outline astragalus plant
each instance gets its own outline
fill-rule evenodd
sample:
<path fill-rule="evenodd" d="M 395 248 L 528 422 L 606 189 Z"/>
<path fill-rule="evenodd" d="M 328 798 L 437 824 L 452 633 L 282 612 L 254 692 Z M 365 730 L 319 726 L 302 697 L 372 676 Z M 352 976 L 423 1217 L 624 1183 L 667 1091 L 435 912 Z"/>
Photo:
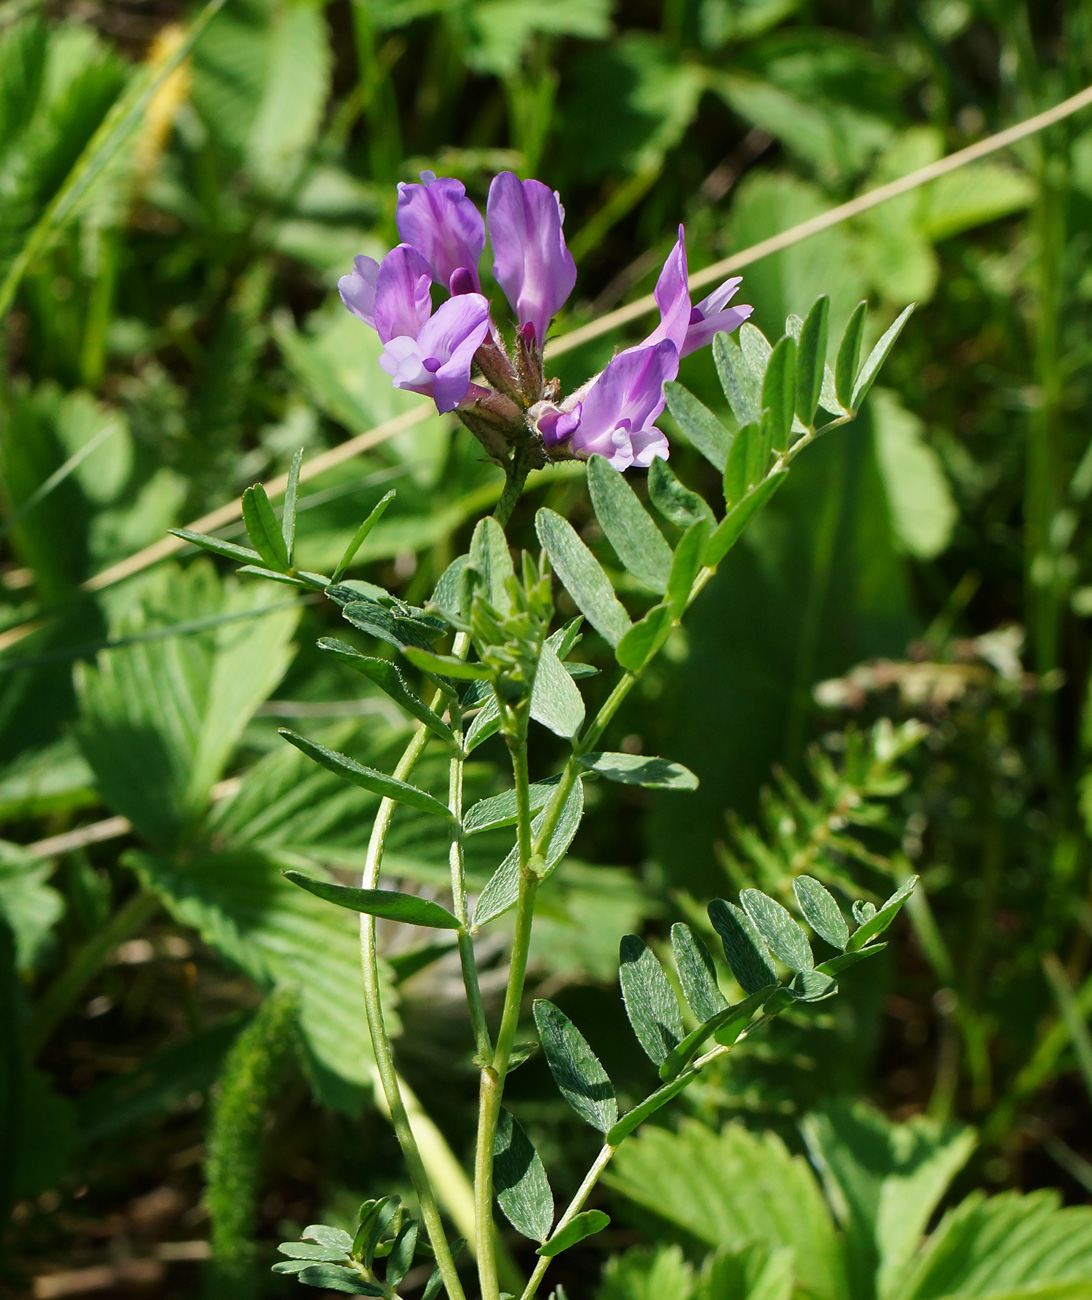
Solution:
<path fill-rule="evenodd" d="M 659 1070 L 661 1087 L 621 1115 L 614 1087 L 585 1035 L 549 1000 L 533 1005 L 536 1036 L 562 1095 L 603 1137 L 601 1152 L 559 1215 L 540 1156 L 503 1104 L 507 1076 L 527 1054 L 523 998 L 536 895 L 563 860 L 584 815 L 584 783 L 601 780 L 679 791 L 695 788 L 694 774 L 671 759 L 611 751 L 609 730 L 616 713 L 759 508 L 778 490 L 802 449 L 854 417 L 907 316 L 904 312 L 859 365 L 866 306 L 856 308 L 828 367 L 828 300 L 821 296 L 804 320 L 792 316 L 774 345 L 746 321 L 750 307 L 728 305 L 739 284 L 730 280 L 695 307 L 690 300 L 682 230 L 655 287 L 661 320 L 651 334 L 568 395 L 545 372 L 544 346 L 551 321 L 575 286 L 576 268 L 564 242 L 561 201 L 544 184 L 502 172 L 490 187 L 487 211 L 494 275 L 517 319 L 511 336 L 495 324 L 479 273 L 487 225 L 458 182 L 424 173 L 421 183 L 399 186 L 398 225 L 403 241 L 379 263 L 362 256 L 340 285 L 345 306 L 380 334 L 382 367 L 396 386 L 429 395 L 441 412 L 454 411 L 507 476 L 496 512 L 475 527 L 469 551 L 451 563 L 424 606 L 410 606 L 380 588 L 344 576 L 386 502 L 374 509 L 329 577 L 298 567 L 294 543 L 298 455 L 279 522 L 262 488 L 248 489 L 243 509 L 253 550 L 186 533 L 188 540 L 245 563 L 244 571 L 327 593 L 350 626 L 389 649 L 382 657 L 333 638 L 319 643 L 330 655 L 358 670 L 419 722 L 393 773 L 380 772 L 286 730 L 284 737 L 326 768 L 382 797 L 362 877 L 356 886 L 289 871 L 299 887 L 361 915 L 364 1005 L 386 1100 L 418 1199 L 412 1212 L 394 1196 L 364 1204 L 355 1236 L 324 1224 L 309 1228 L 275 1268 L 307 1284 L 354 1294 L 394 1297 L 418 1257 L 435 1262 L 425 1293 L 463 1300 L 468 1287 L 411 1127 L 385 1023 L 375 929 L 376 917 L 453 933 L 459 951 L 481 1088 L 474 1168 L 477 1294 L 499 1300 L 494 1206 L 536 1247 L 538 1259 L 522 1296 L 533 1297 L 554 1257 L 606 1225 L 607 1215 L 584 1204 L 621 1142 L 708 1066 L 787 1007 L 833 997 L 844 972 L 873 953 L 915 882 L 909 878 L 883 906 L 852 900 L 851 915 L 817 879 L 795 880 L 795 905 L 824 950 L 817 960 L 805 931 L 784 906 L 755 888 L 708 906 L 709 931 L 720 939 L 727 970 L 720 969 L 701 936 L 685 924 L 673 926 L 674 978 L 637 935 L 622 940 L 619 983 L 635 1037 Z M 607 574 L 569 521 L 547 508 L 536 513 L 537 548 L 514 557 L 504 530 L 528 474 L 572 458 L 584 461 L 594 515 L 630 579 L 653 592 L 656 603 L 634 622 Z M 450 866 L 449 904 L 381 886 L 387 831 L 402 804 L 447 823 Z M 480 992 L 474 940 L 510 911 L 515 924 L 500 1024 L 491 1023 Z M 723 477 L 723 502 L 710 503 L 681 483 L 668 466 L 669 445 L 656 423 L 666 404 L 686 436 Z M 681 356 L 710 343 L 736 423 L 731 431 L 676 381 Z M 511 757 L 511 789 L 464 807 L 464 764 L 477 746 L 499 732 Z M 469 898 L 464 873 L 465 837 L 496 827 L 512 827 L 513 847 L 476 899 Z M 618 674 L 591 715 L 580 690 L 591 669 L 571 657 L 586 625 L 613 649 Z M 413 784 L 414 769 L 429 745 L 447 755 L 446 796 Z M 539 727 L 569 748 L 559 771 L 539 772 Z M 556 579 L 580 613 L 560 620 L 554 603 Z M 646 469 L 648 508 L 622 471 Z"/>

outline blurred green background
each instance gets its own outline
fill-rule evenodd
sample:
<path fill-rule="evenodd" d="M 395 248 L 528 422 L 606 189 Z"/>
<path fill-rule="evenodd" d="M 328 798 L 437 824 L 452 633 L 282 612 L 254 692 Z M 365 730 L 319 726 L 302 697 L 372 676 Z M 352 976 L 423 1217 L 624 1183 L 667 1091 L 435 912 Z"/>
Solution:
<path fill-rule="evenodd" d="M 998 0 L 329 0 L 229 0 L 188 48 L 199 10 L 167 0 L 9 0 L 0 10 L 0 657 L 1 1202 L 12 1210 L 3 1294 L 55 1295 L 48 1278 L 113 1268 L 104 1287 L 196 1295 L 209 1227 L 202 1189 L 211 1093 L 237 1033 L 273 984 L 300 988 L 298 1041 L 270 1096 L 254 1202 L 260 1267 L 236 1295 L 287 1294 L 290 1280 L 263 1280 L 272 1242 L 391 1189 L 395 1144 L 373 1100 L 352 922 L 281 880 L 284 865 L 359 866 L 374 802 L 285 751 L 277 725 L 309 731 L 383 768 L 404 743 L 407 720 L 312 648 L 341 625 L 331 605 L 243 577 L 188 551 L 112 569 L 284 468 L 299 445 L 309 460 L 415 405 L 377 372 L 378 342 L 341 308 L 333 285 L 359 252 L 379 256 L 395 242 L 395 184 L 425 168 L 461 178 L 479 202 L 498 169 L 538 176 L 560 191 L 580 277 L 559 335 L 649 290 L 682 220 L 693 271 L 1056 103 L 1092 80 L 1092 4 Z M 1053 1187 L 1075 1204 L 1092 1194 L 1092 949 L 1088 682 L 1092 172 L 1092 118 L 1085 114 L 748 267 L 740 297 L 769 336 L 829 292 L 834 338 L 862 296 L 876 334 L 911 300 L 919 304 L 858 424 L 813 449 L 722 570 L 621 720 L 618 743 L 685 762 L 702 778 L 696 795 L 597 788 L 568 872 L 543 895 L 534 984 L 592 1025 L 612 1076 L 633 1068 L 613 981 L 618 939 L 632 929 L 657 942 L 712 894 L 754 882 L 774 892 L 816 862 L 881 897 L 892 876 L 920 871 L 925 890 L 876 973 L 810 1024 L 780 1025 L 684 1103 L 714 1127 L 734 1116 L 802 1151 L 800 1116 L 864 1096 L 893 1118 L 973 1125 L 979 1142 L 955 1190 Z M 301 563 L 322 572 L 385 491 L 399 494 L 354 571 L 420 601 L 499 495 L 500 476 L 461 428 L 435 416 L 309 480 L 298 516 Z M 469 1148 L 475 1086 L 456 966 L 394 931 L 384 938 L 403 1069 L 456 1155 Z M 562 1183 L 576 1181 L 592 1150 L 534 1062 L 513 1080 L 514 1105 Z M 558 1267 L 572 1297 L 594 1294 L 604 1254 L 668 1232 L 614 1190 L 614 1228 Z M 396 821 L 390 874 L 442 890 L 446 841 L 410 814 Z M 589 525 L 583 477 L 546 471 L 533 479 L 511 529 L 519 545 L 539 504 Z M 632 326 L 559 359 L 566 387 L 595 373 Z M 725 407 L 709 355 L 691 357 L 679 377 L 721 415 Z M 469 772 L 475 792 L 498 788 L 500 752 L 484 746 Z M 675 436 L 671 464 L 695 488 L 710 468 Z M 484 880 L 507 844 L 480 836 L 469 866 Z M 650 1296 L 689 1296 L 673 1254 Z M 617 1265 L 605 1296 L 644 1295 Z"/>

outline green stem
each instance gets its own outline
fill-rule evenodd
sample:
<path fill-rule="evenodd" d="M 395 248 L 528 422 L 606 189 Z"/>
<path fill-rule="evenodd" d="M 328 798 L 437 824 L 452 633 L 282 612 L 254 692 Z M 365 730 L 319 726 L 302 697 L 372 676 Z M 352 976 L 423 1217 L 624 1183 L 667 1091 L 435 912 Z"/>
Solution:
<path fill-rule="evenodd" d="M 142 890 L 132 896 L 115 914 L 104 928 L 85 942 L 60 976 L 54 981 L 35 1005 L 32 1023 L 26 1034 L 27 1057 L 32 1060 L 43 1047 L 58 1024 L 89 981 L 96 975 L 114 949 L 148 920 L 160 906 L 157 896 L 150 891 Z"/>
<path fill-rule="evenodd" d="M 518 447 L 512 452 L 511 457 L 505 465 L 506 483 L 493 513 L 493 517 L 502 527 L 507 524 L 524 487 L 530 468 Z"/>

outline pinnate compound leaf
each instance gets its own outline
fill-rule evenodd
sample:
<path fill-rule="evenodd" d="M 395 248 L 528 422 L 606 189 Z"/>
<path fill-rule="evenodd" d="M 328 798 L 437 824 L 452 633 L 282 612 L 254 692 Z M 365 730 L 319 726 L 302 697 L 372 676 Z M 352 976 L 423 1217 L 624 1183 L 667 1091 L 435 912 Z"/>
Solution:
<path fill-rule="evenodd" d="M 779 903 L 760 891 L 746 888 L 741 895 L 741 902 L 768 948 L 775 956 L 796 972 L 809 971 L 814 968 L 814 961 L 806 935 L 787 910 Z"/>
<path fill-rule="evenodd" d="M 366 889 L 341 885 L 308 876 L 296 870 L 287 870 L 282 874 L 295 884 L 322 899 L 353 911 L 399 922 L 432 928 L 458 930 L 461 922 L 450 912 L 435 902 L 418 896 L 385 889 Z"/>
<path fill-rule="evenodd" d="M 582 1034 L 562 1011 L 545 999 L 534 1002 L 534 1015 L 542 1048 L 554 1080 L 562 1094 L 576 1112 L 590 1124 L 604 1134 L 617 1122 L 618 1114 L 616 1095 L 608 1075 Z"/>
<path fill-rule="evenodd" d="M 263 485 L 258 484 L 246 489 L 242 496 L 243 518 L 250 541 L 267 566 L 275 570 L 283 571 L 290 567 L 288 553 L 281 530 Z"/>
<path fill-rule="evenodd" d="M 362 655 L 348 645 L 334 638 L 321 638 L 317 643 L 319 648 L 327 652 L 368 678 L 409 713 L 427 726 L 439 737 L 449 742 L 454 742 L 455 738 L 449 726 L 410 689 L 395 664 L 390 661 Z"/>
<path fill-rule="evenodd" d="M 734 415 L 741 425 L 756 422 L 761 412 L 761 369 L 756 373 L 746 362 L 739 342 L 726 333 L 719 333 L 714 337 L 713 348 L 714 359 L 722 387 Z M 724 463 L 715 466 L 723 471 Z"/>
<path fill-rule="evenodd" d="M 620 783 L 661 789 L 694 790 L 698 785 L 698 779 L 691 771 L 680 764 L 658 757 L 635 755 L 618 752 L 588 752 L 577 757 L 580 764 L 607 779 Z"/>
<path fill-rule="evenodd" d="M 358 528 L 338 563 L 331 578 L 331 583 L 337 583 L 347 570 L 364 542 L 382 517 L 397 493 L 392 488 L 380 500 Z"/>
<path fill-rule="evenodd" d="M 852 410 L 859 409 L 881 368 L 903 328 L 917 304 L 910 304 L 896 319 L 879 340 L 865 361 L 854 383 L 851 401 Z"/>
<path fill-rule="evenodd" d="M 516 791 L 511 789 L 476 802 L 465 814 L 463 820 L 464 835 L 472 835 L 487 830 L 514 824 L 518 818 Z M 546 805 L 561 777 L 555 776 L 542 781 L 533 783 L 529 786 L 529 800 L 531 811 L 536 812 Z"/>
<path fill-rule="evenodd" d="M 682 1019 L 677 1000 L 665 973 L 651 949 L 637 935 L 627 935 L 621 940 L 619 977 L 628 1018 L 641 1046 L 656 1065 L 660 1065 L 683 1038 Z"/>
<path fill-rule="evenodd" d="M 779 452 L 787 449 L 794 409 L 796 385 L 795 377 L 796 359 L 796 342 L 790 335 L 785 335 L 779 340 L 770 357 L 763 381 L 762 404 L 768 416 L 772 447 Z"/>
<path fill-rule="evenodd" d="M 630 619 L 617 599 L 607 576 L 591 552 L 566 520 L 551 510 L 543 508 L 536 514 L 536 532 L 559 579 L 585 617 L 612 646 L 616 646 L 630 626 Z"/>
<path fill-rule="evenodd" d="M 183 528 L 167 530 L 173 535 L 219 557 L 233 560 L 246 564 L 251 564 L 263 558 L 255 550 L 221 539 L 201 534 Z"/>
<path fill-rule="evenodd" d="M 573 679 L 563 666 L 556 652 L 547 644 L 543 644 L 532 689 L 530 708 L 531 717 L 557 735 L 566 738 L 575 736 L 583 723 L 585 712 L 583 699 Z M 622 477 L 615 471 L 610 471 L 617 478 Z"/>
<path fill-rule="evenodd" d="M 525 1237 L 541 1242 L 546 1240 L 553 1222 L 553 1200 L 546 1174 L 538 1153 L 520 1125 L 507 1110 L 502 1109 L 494 1146 L 494 1183 L 497 1202 L 513 1227 Z"/>
<path fill-rule="evenodd" d="M 451 813 L 446 805 L 426 792 L 386 774 L 358 763 L 349 757 L 329 749 L 287 729 L 280 729 L 279 734 L 319 764 L 361 787 L 385 798 L 389 798 L 434 815 L 450 817 Z"/>
<path fill-rule="evenodd" d="M 823 385 L 828 333 L 829 297 L 823 294 L 814 303 L 799 334 L 796 364 L 795 410 L 804 425 L 810 427 L 813 423 Z"/>
<path fill-rule="evenodd" d="M 671 564 L 671 549 L 624 476 L 612 468 L 602 456 L 594 455 L 588 460 L 587 481 L 595 513 L 604 533 L 624 567 L 639 581 L 660 595 L 665 591 Z"/>
<path fill-rule="evenodd" d="M 699 1022 L 705 1022 L 729 1006 L 718 985 L 716 971 L 712 956 L 703 941 L 685 923 L 675 923 L 671 929 L 672 948 L 681 987 L 688 1004 Z"/>
<path fill-rule="evenodd" d="M 643 618 L 629 628 L 616 647 L 616 658 L 620 666 L 630 672 L 639 672 L 660 649 L 670 634 L 673 618 L 671 609 L 665 604 L 658 604 L 647 612 Z"/>
<path fill-rule="evenodd" d="M 748 915 L 740 908 L 722 899 L 715 899 L 707 906 L 710 920 L 722 941 L 726 960 L 738 984 L 749 994 L 754 994 L 778 983 L 778 978 L 765 944 Z"/>
<path fill-rule="evenodd" d="M 477 930 L 482 925 L 507 911 L 517 902 L 519 883 L 519 846 L 513 848 L 486 885 L 475 907 L 473 930 Z M 583 813 L 583 784 L 578 778 L 568 796 L 550 842 L 547 854 L 547 877 L 563 858 L 579 826 Z M 536 837 L 541 831 L 547 810 L 545 809 L 532 821 L 532 832 Z"/>
<path fill-rule="evenodd" d="M 855 952 L 861 950 L 871 939 L 885 931 L 892 923 L 918 882 L 918 876 L 911 876 L 870 918 L 866 919 L 852 935 L 847 946 L 847 952 Z"/>
<path fill-rule="evenodd" d="M 840 344 L 835 364 L 834 377 L 835 394 L 840 405 L 848 411 L 852 409 L 853 393 L 863 335 L 867 304 L 865 300 L 857 304 L 848 322 Z"/>
<path fill-rule="evenodd" d="M 692 445 L 719 471 L 723 472 L 731 441 L 731 434 L 710 410 L 682 385 L 675 381 L 670 381 L 663 386 L 668 410 Z"/>
<path fill-rule="evenodd" d="M 647 481 L 651 502 L 663 517 L 684 531 L 703 518 L 712 525 L 715 519 L 709 506 L 702 497 L 683 486 L 665 460 L 656 457 L 649 469 Z"/>
<path fill-rule="evenodd" d="M 351 1294 L 379 1297 L 386 1295 L 382 1286 L 365 1281 L 354 1269 L 331 1264 L 317 1264 L 305 1268 L 297 1274 L 298 1280 L 306 1285 Z"/>
<path fill-rule="evenodd" d="M 809 876 L 798 876 L 793 881 L 794 893 L 802 914 L 814 932 L 833 946 L 844 951 L 849 939 L 849 928 L 835 898 L 819 881 Z"/>
<path fill-rule="evenodd" d="M 702 563 L 715 568 L 739 538 L 746 526 L 757 512 L 782 485 L 788 473 L 786 467 L 775 470 L 733 506 L 722 520 L 708 542 Z"/>
<path fill-rule="evenodd" d="M 576 1215 L 536 1251 L 536 1255 L 552 1258 L 589 1237 L 600 1232 L 609 1226 L 610 1218 L 605 1212 L 597 1210 L 583 1211 Z"/>

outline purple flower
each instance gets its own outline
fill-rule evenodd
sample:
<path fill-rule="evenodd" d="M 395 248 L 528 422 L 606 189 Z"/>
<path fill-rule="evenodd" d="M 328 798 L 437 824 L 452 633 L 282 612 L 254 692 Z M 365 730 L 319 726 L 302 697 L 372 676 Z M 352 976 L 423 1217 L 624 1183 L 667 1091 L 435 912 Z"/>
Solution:
<path fill-rule="evenodd" d="M 570 295 L 576 280 L 576 266 L 564 240 L 562 225 L 565 214 L 557 194 L 537 180 L 520 181 L 512 172 L 502 172 L 493 179 L 487 199 L 487 220 L 494 253 L 494 275 L 517 316 L 521 329 L 529 327 L 538 346 L 542 347 L 551 320 Z"/>
<path fill-rule="evenodd" d="M 354 258 L 354 271 L 338 279 L 338 289 L 343 303 L 348 310 L 371 327 L 375 329 L 374 308 L 380 265 L 373 259 L 363 254 Z"/>
<path fill-rule="evenodd" d="M 432 396 L 440 414 L 456 408 L 467 394 L 473 357 L 486 335 L 489 325 L 489 304 L 481 294 L 465 294 L 450 299 L 441 305 L 421 326 L 415 334 L 403 334 L 384 340 L 386 348 L 379 360 L 380 367 L 390 376 L 395 387 Z"/>
<path fill-rule="evenodd" d="M 422 183 L 399 183 L 396 220 L 400 238 L 419 252 L 430 265 L 432 278 L 454 294 L 481 291 L 477 268 L 485 242 L 485 228 L 481 214 L 473 202 L 466 197 L 465 185 L 453 178 L 437 178 L 432 171 L 420 173 Z"/>
<path fill-rule="evenodd" d="M 747 305 L 724 310 L 741 283 L 741 276 L 728 280 L 696 306 L 691 307 L 688 284 L 684 229 L 680 224 L 678 240 L 665 262 L 654 292 L 661 315 L 661 323 L 645 341 L 644 346 L 670 338 L 682 358 L 709 343 L 718 332 L 733 332 L 752 314 L 753 308 Z"/>
<path fill-rule="evenodd" d="M 619 354 L 593 382 L 570 414 L 578 416 L 579 423 L 571 435 L 574 455 L 585 459 L 594 454 L 603 455 L 614 469 L 623 470 L 631 466 L 646 467 L 657 457 L 667 459 L 669 452 L 667 439 L 654 423 L 666 404 L 662 386 L 678 374 L 679 354 L 671 339 L 663 339 L 653 344 L 631 349 Z"/>

